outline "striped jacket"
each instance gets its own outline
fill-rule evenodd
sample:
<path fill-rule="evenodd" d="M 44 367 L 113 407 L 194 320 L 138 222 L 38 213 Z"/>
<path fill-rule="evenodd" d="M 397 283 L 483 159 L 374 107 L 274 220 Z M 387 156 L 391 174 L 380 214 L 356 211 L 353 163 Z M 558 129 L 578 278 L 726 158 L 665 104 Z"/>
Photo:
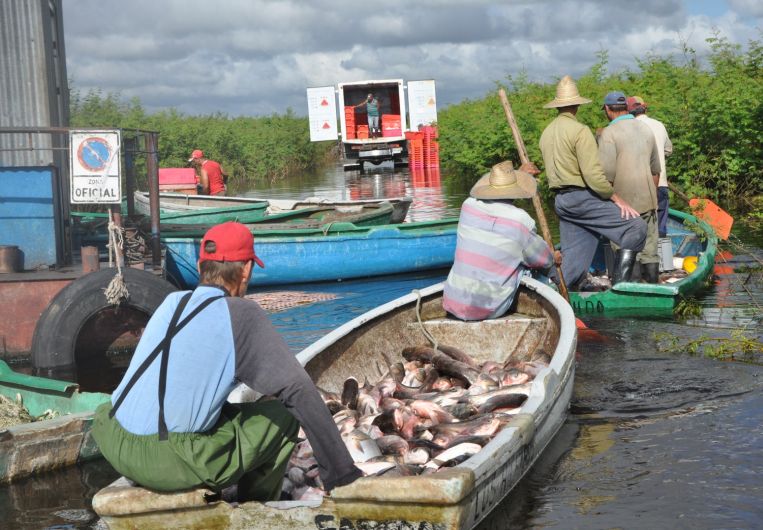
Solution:
<path fill-rule="evenodd" d="M 479 320 L 499 317 L 508 311 L 514 299 L 521 275 L 527 268 L 548 270 L 553 264 L 553 253 L 541 237 L 535 233 L 535 222 L 525 211 L 505 201 L 485 201 L 469 197 L 462 205 L 458 227 L 455 259 L 444 288 L 443 305 L 446 311 L 463 320 Z"/>

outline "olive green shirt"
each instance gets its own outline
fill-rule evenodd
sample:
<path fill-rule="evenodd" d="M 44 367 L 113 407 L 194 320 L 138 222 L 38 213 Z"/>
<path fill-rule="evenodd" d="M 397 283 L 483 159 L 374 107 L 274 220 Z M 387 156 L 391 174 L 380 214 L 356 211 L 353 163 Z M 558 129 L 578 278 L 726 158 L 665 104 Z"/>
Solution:
<path fill-rule="evenodd" d="M 656 186 L 652 175 L 659 175 L 661 171 L 659 156 L 654 135 L 649 127 L 629 115 L 624 115 L 618 119 L 613 120 L 603 131 L 600 137 L 598 150 L 600 161 L 607 179 L 613 183 L 614 191 L 633 208 L 641 214 L 657 208 Z"/>
<path fill-rule="evenodd" d="M 567 186 L 576 186 L 589 188 L 603 199 L 609 199 L 613 193 L 613 187 L 607 179 L 600 163 L 596 142 L 592 133 L 586 125 L 579 123 L 574 115 L 567 112 L 562 112 L 545 128 L 540 139 L 540 145 L 549 186 L 552 190 Z"/>

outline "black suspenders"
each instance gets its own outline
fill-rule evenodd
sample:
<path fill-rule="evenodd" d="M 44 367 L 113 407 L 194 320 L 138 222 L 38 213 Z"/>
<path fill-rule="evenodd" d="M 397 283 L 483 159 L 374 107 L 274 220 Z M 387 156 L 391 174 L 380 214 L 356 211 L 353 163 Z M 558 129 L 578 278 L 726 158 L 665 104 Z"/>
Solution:
<path fill-rule="evenodd" d="M 134 373 L 109 413 L 109 417 L 113 418 L 117 410 L 134 385 L 157 357 L 161 354 L 161 361 L 158 390 L 159 406 L 158 430 L 160 440 L 167 440 L 168 434 L 164 414 L 164 402 L 169 352 L 172 340 L 177 333 L 208 305 L 225 296 L 217 296 L 208 298 L 202 302 L 184 319 L 179 324 L 178 322 L 193 293 L 189 292 L 182 297 L 172 317 L 165 336 L 156 347 L 144 360 Z"/>

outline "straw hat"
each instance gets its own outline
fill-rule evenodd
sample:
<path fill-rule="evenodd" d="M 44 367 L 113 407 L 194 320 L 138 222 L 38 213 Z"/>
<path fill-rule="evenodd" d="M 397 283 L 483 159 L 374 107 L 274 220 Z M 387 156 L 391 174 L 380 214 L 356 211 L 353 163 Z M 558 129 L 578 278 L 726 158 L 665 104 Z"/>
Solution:
<path fill-rule="evenodd" d="M 555 99 L 543 106 L 543 108 L 554 108 L 591 103 L 591 100 L 580 96 L 576 84 L 569 75 L 565 75 L 560 81 L 557 86 Z"/>
<path fill-rule="evenodd" d="M 536 194 L 537 184 L 533 176 L 522 171 L 513 169 L 511 161 L 505 161 L 493 166 L 490 172 L 484 175 L 480 179 L 473 187 L 470 192 L 471 197 L 490 200 L 495 199 L 514 199 L 531 198 Z"/>

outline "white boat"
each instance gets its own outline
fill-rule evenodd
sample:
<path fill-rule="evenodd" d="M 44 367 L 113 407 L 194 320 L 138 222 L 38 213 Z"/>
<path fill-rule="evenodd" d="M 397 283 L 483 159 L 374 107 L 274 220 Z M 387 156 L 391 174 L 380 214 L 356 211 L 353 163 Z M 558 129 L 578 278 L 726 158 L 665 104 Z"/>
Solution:
<path fill-rule="evenodd" d="M 505 427 L 477 453 L 460 464 L 431 474 L 402 477 L 368 476 L 331 491 L 331 495 L 317 501 L 247 502 L 234 508 L 207 489 L 168 494 L 157 493 L 132 485 L 124 477 L 94 495 L 93 507 L 110 529 L 169 527 L 242 529 L 246 528 L 293 529 L 339 528 L 348 530 L 361 528 L 462 530 L 474 528 L 501 502 L 537 459 L 565 421 L 573 389 L 577 333 L 573 311 L 555 290 L 527 277 L 521 283 L 516 312 L 498 319 L 470 323 L 448 317 L 441 306 L 442 283 L 420 290 L 376 308 L 339 327 L 298 354 L 298 358 L 319 387 L 331 391 L 341 391 L 344 380 L 350 376 L 375 382 L 387 373 L 389 363 L 396 361 L 404 347 L 425 342 L 424 329 L 438 341 L 467 351 L 478 361 L 526 360 L 539 349 L 552 354 L 549 366 L 541 370 L 531 382 L 529 397 Z"/>
<path fill-rule="evenodd" d="M 269 199 L 249 197 L 238 197 L 203 195 L 196 195 L 168 192 L 160 192 L 160 214 L 184 212 L 206 208 L 222 208 L 228 206 L 238 206 L 268 202 L 266 213 L 275 214 L 304 208 L 320 206 L 330 206 L 343 208 L 388 202 L 393 205 L 393 212 L 389 223 L 399 223 L 403 222 L 412 203 L 412 197 L 404 197 L 377 199 L 336 200 L 319 197 L 311 197 L 297 200 L 281 199 Z M 148 192 L 136 191 L 134 195 L 135 212 L 145 215 L 150 215 L 149 196 Z"/>

